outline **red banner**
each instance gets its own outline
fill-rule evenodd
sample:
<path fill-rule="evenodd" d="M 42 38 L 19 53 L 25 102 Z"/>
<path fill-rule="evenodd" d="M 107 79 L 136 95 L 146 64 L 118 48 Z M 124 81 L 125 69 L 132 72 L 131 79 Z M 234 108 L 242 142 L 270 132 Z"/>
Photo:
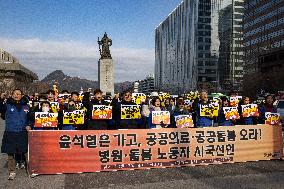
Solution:
<path fill-rule="evenodd" d="M 168 128 L 158 129 L 131 130 L 87 131 L 29 131 L 29 174 L 35 174 L 77 173 L 88 172 L 140 169 L 202 165 L 241 162 L 263 160 L 277 159 L 281 158 L 283 154 L 282 133 L 281 126 L 257 125 L 250 126 L 221 127 L 201 128 L 196 128 L 172 129 Z"/>

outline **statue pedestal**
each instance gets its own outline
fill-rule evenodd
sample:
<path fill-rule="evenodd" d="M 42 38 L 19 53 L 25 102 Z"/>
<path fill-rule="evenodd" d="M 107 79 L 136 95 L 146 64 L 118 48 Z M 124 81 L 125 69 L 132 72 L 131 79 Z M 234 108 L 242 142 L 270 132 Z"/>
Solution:
<path fill-rule="evenodd" d="M 101 91 L 102 89 L 103 95 L 106 95 L 106 93 L 111 93 L 109 94 L 114 95 L 114 73 L 113 60 L 111 59 L 100 59 L 98 63 L 98 75 L 99 87 Z"/>

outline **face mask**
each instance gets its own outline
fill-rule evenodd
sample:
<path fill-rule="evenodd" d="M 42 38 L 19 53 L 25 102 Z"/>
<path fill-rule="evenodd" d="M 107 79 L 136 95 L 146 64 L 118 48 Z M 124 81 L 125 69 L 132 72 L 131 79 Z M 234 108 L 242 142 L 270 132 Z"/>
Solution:
<path fill-rule="evenodd" d="M 48 107 L 42 107 L 42 111 L 45 112 L 49 112 L 50 108 Z"/>
<path fill-rule="evenodd" d="M 71 111 L 77 110 L 76 109 L 75 105 L 70 105 L 69 108 L 70 112 Z"/>

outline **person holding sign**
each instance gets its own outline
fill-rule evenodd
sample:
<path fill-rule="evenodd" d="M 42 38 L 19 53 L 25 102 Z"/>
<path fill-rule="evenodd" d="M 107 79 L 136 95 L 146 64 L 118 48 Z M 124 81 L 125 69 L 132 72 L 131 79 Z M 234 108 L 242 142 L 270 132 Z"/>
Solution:
<path fill-rule="evenodd" d="M 61 123 L 60 124 L 62 128 L 62 130 L 76 130 L 75 124 L 65 124 L 64 122 L 65 114 L 68 114 L 72 121 L 72 115 L 73 111 L 77 110 L 76 109 L 76 106 L 74 101 L 73 100 L 69 100 L 67 106 L 64 106 L 64 108 L 62 112 L 60 110 L 59 115 L 59 119 Z"/>
<path fill-rule="evenodd" d="M 7 99 L 6 103 L 5 103 L 1 113 L 5 113 L 5 129 L 2 141 L 1 152 L 8 154 L 8 168 L 9 174 L 8 179 L 13 180 L 16 175 L 15 169 L 16 167 L 15 154 L 24 154 L 25 158 L 27 158 L 28 146 L 28 132 L 27 134 L 28 126 L 28 117 L 27 113 L 29 112 L 29 106 L 28 104 L 29 100 L 24 97 L 20 89 L 15 89 L 12 93 L 12 97 Z"/>
<path fill-rule="evenodd" d="M 221 126 L 234 126 L 236 121 L 237 116 L 236 118 L 231 118 L 231 115 L 229 119 L 227 119 L 225 113 L 224 108 L 228 108 L 230 104 L 230 103 L 227 97 L 223 96 L 221 98 L 222 105 L 219 111 L 218 121 L 218 125 Z M 229 107 L 231 108 L 235 108 L 237 111 L 238 114 L 238 111 L 237 107 Z"/>
<path fill-rule="evenodd" d="M 82 102 L 84 106 L 87 109 L 86 118 L 87 116 L 86 121 L 87 129 L 90 130 L 107 130 L 109 126 L 109 120 L 107 119 L 93 119 L 93 109 L 95 105 L 108 105 L 108 103 L 103 100 L 102 92 L 100 89 L 96 89 L 95 91 L 94 89 L 94 97 L 95 98 L 91 99 L 90 94 L 90 92 L 86 92 L 84 95 Z"/>
<path fill-rule="evenodd" d="M 210 105 L 210 103 L 208 99 L 208 95 L 207 91 L 203 90 L 200 94 L 200 100 L 196 101 L 194 107 L 194 115 L 196 115 L 196 126 L 199 127 L 209 127 L 213 126 L 214 121 L 214 117 L 210 114 L 211 115 L 202 115 L 201 113 L 203 109 L 203 107 L 209 107 Z"/>
<path fill-rule="evenodd" d="M 153 115 L 154 117 L 153 113 L 154 111 L 157 112 L 161 112 L 166 110 L 167 109 L 161 106 L 161 101 L 159 97 L 154 97 L 151 102 L 151 106 L 149 108 L 150 113 L 149 116 L 149 122 L 148 124 L 149 128 L 163 128 L 168 126 L 168 125 L 162 122 L 159 124 L 157 124 L 153 123 Z"/>
<path fill-rule="evenodd" d="M 67 114 L 69 118 L 68 119 L 72 120 L 71 117 L 78 116 L 80 117 L 85 115 L 77 114 L 81 112 L 82 111 L 77 111 L 74 110 L 80 110 L 84 111 L 85 110 L 83 105 L 80 101 L 79 97 L 79 93 L 75 91 L 76 92 L 71 92 L 70 99 L 68 98 L 66 98 L 64 105 L 60 107 L 59 115 L 61 122 L 60 120 L 60 125 L 63 130 L 72 130 L 76 129 L 83 130 L 85 129 L 85 124 L 81 124 L 77 123 L 75 124 L 71 124 L 70 127 L 63 123 L 64 121 L 64 111 L 66 116 Z M 71 112 L 76 111 L 72 114 Z M 67 95 L 69 95 L 68 93 Z M 68 111 L 69 113 L 67 113 Z M 70 102 L 72 103 L 69 103 Z M 83 121 L 84 123 L 84 120 Z"/>
<path fill-rule="evenodd" d="M 118 129 L 137 129 L 139 128 L 139 124 L 141 120 L 141 116 L 140 109 L 136 109 L 141 106 L 135 104 L 132 100 L 132 95 L 131 91 L 127 90 L 125 91 L 124 91 L 122 96 L 122 100 L 121 102 L 117 101 L 119 100 L 119 94 L 116 95 L 111 104 L 113 107 L 113 118 L 115 122 L 115 128 Z M 127 115 L 126 114 L 131 116 L 131 117 L 126 119 L 123 115 Z"/>
<path fill-rule="evenodd" d="M 258 112 L 257 107 L 254 107 L 252 108 L 257 110 L 253 111 L 255 110 L 251 110 L 244 106 L 246 105 L 250 105 L 250 98 L 246 96 L 244 96 L 240 103 L 238 110 L 239 108 L 239 114 L 241 118 L 240 120 L 240 124 L 243 125 L 253 125 L 257 124 L 257 120 Z M 249 113 L 250 112 L 254 112 L 255 116 L 247 115 L 246 116 L 246 112 L 243 111 L 243 108 L 247 109 Z M 253 105 L 252 103 L 251 105 Z"/>
<path fill-rule="evenodd" d="M 188 110 L 187 110 L 185 106 L 184 101 L 182 98 L 179 98 L 177 101 L 177 105 L 171 117 L 171 124 L 172 122 L 171 126 L 172 128 L 176 128 L 177 127 L 176 118 L 178 116 L 184 115 L 188 115 L 189 116 L 190 114 Z M 189 127 L 193 127 L 193 122 L 192 125 L 187 126 Z"/>
<path fill-rule="evenodd" d="M 277 109 L 273 106 L 273 104 L 275 100 L 273 96 L 271 95 L 267 95 L 265 98 L 265 103 L 261 106 L 259 107 L 259 111 L 260 115 L 258 121 L 259 124 L 265 124 L 265 113 L 268 112 L 273 113 L 277 113 Z"/>
<path fill-rule="evenodd" d="M 40 109 L 39 109 L 35 112 L 31 111 L 30 113 L 29 111 L 29 124 L 28 129 L 37 130 L 58 130 L 58 114 L 53 112 L 51 108 L 50 102 L 46 101 L 42 101 L 40 105 Z"/>

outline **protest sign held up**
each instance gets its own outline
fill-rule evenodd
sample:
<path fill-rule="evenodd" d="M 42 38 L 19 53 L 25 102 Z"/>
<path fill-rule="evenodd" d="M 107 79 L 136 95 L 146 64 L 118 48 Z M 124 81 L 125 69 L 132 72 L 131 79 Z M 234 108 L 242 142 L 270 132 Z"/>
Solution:
<path fill-rule="evenodd" d="M 140 105 L 121 105 L 121 119 L 140 119 L 141 117 Z"/>
<path fill-rule="evenodd" d="M 258 108 L 257 104 L 248 104 L 246 105 L 241 105 L 242 109 L 242 113 L 243 117 L 244 117 L 257 116 L 255 117 L 259 116 Z"/>
<path fill-rule="evenodd" d="M 194 127 L 194 122 L 193 124 L 192 116 L 190 115 L 178 115 L 180 116 L 175 116 L 176 126 L 178 128 L 187 128 Z"/>
<path fill-rule="evenodd" d="M 226 120 L 239 119 L 240 119 L 240 116 L 238 112 L 238 108 L 236 107 L 223 107 L 223 109 L 225 116 Z"/>
<path fill-rule="evenodd" d="M 58 113 L 53 113 L 39 112 L 35 112 L 35 122 L 34 126 L 37 127 L 57 127 L 58 123 Z"/>
<path fill-rule="evenodd" d="M 84 124 L 84 110 L 76 110 L 71 112 L 69 111 L 63 111 L 63 124 L 70 124 L 75 125 Z"/>
<path fill-rule="evenodd" d="M 94 105 L 93 108 L 92 115 L 92 119 L 112 119 L 112 106 L 100 105 Z"/>
<path fill-rule="evenodd" d="M 280 114 L 278 113 L 265 112 L 265 124 L 274 125 L 281 125 Z"/>
<path fill-rule="evenodd" d="M 155 124 L 170 124 L 170 112 L 168 111 L 152 111 L 152 123 Z"/>
<path fill-rule="evenodd" d="M 206 104 L 200 104 L 200 116 L 209 117 L 217 117 L 219 112 L 219 104 L 214 102 Z"/>

